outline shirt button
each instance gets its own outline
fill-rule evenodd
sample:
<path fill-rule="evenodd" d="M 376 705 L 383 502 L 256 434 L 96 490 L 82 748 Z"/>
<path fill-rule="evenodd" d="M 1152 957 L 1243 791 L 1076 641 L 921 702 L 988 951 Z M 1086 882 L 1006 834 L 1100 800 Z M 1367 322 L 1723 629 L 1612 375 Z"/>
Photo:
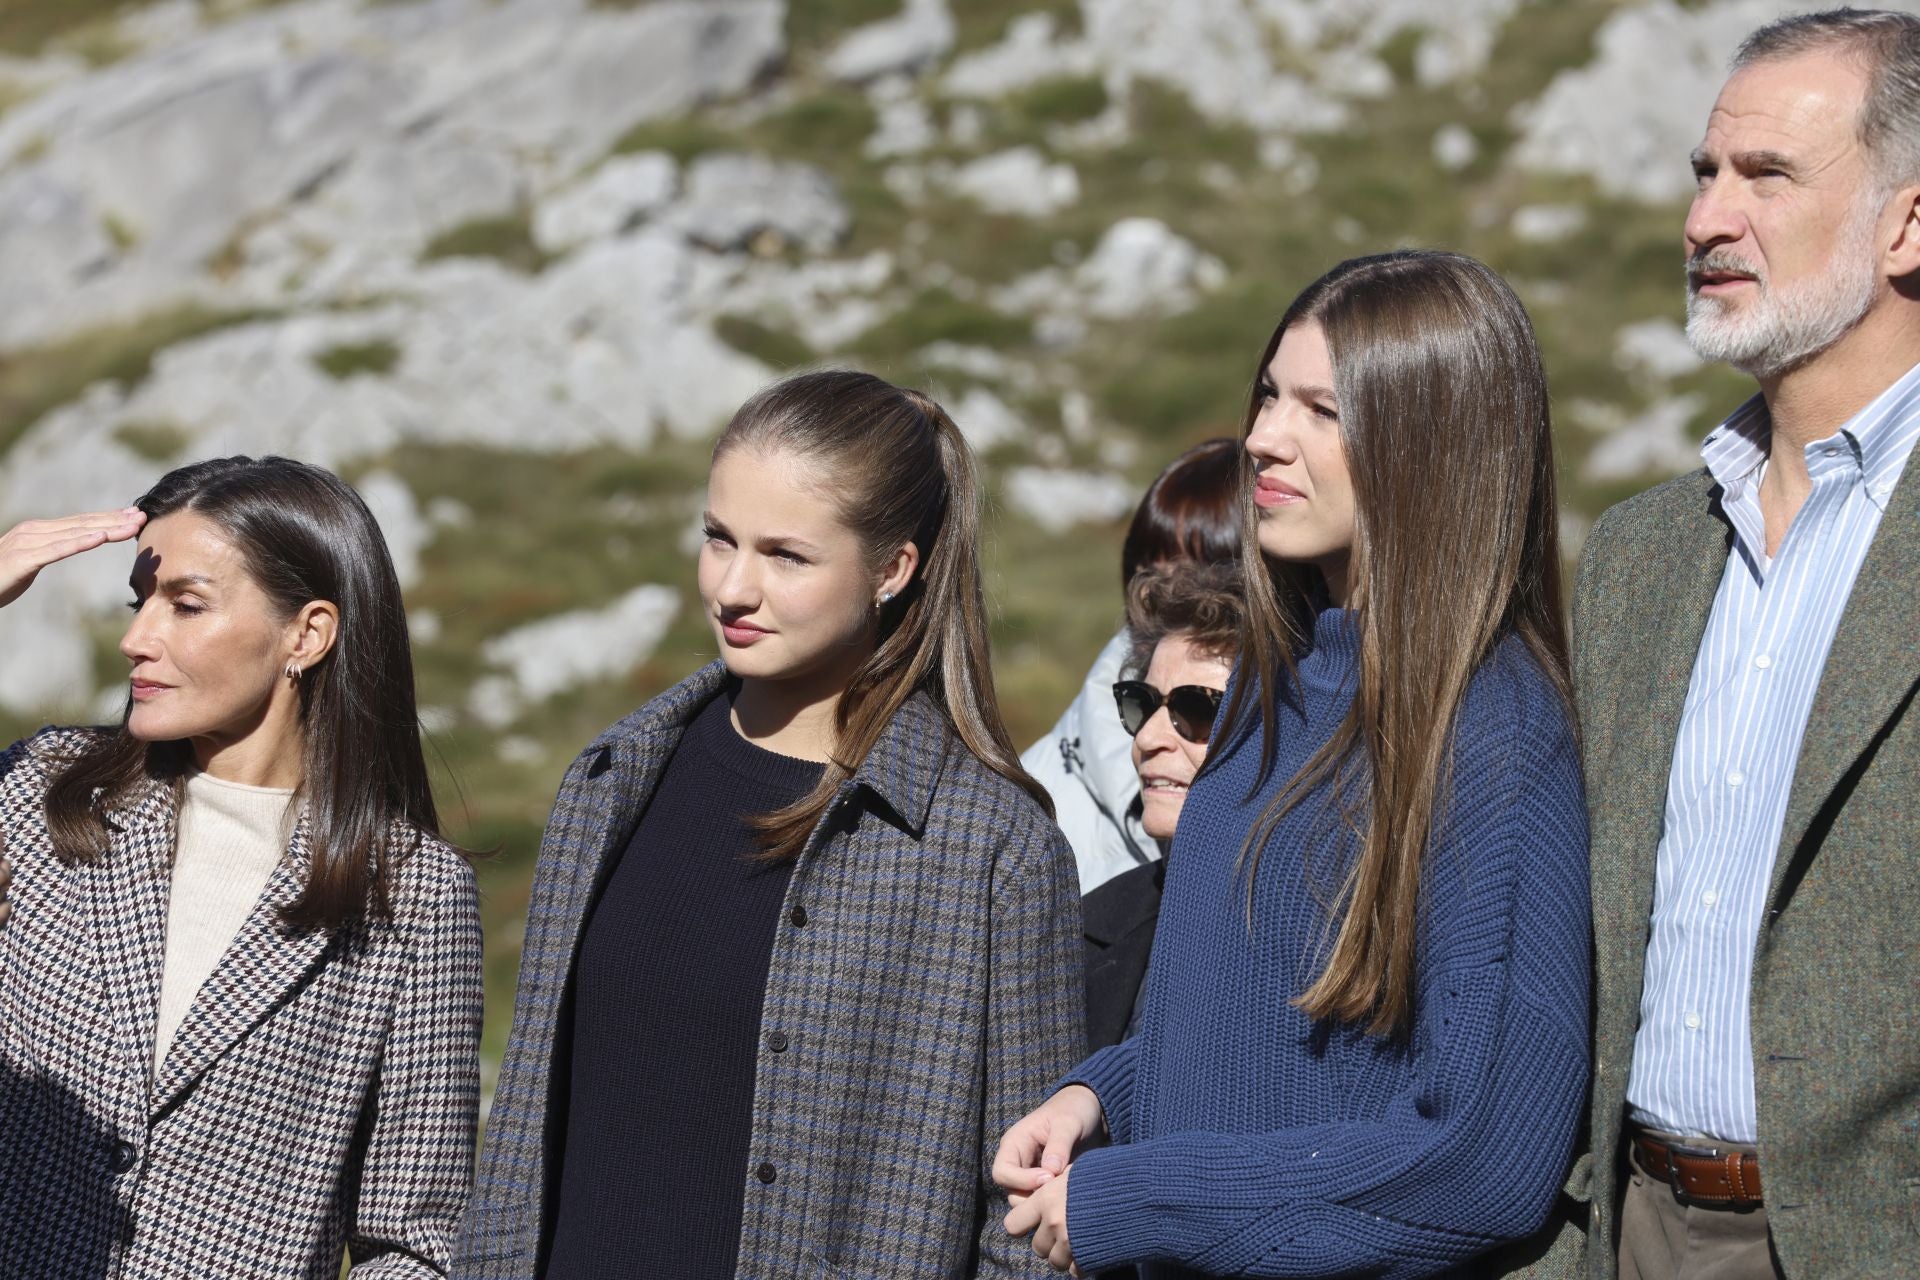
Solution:
<path fill-rule="evenodd" d="M 1743 784 L 1746 779 L 1744 773 L 1738 770 L 1732 770 L 1726 776 L 1726 782 L 1731 786 L 1737 787 Z"/>
<path fill-rule="evenodd" d="M 1823 456 L 1830 457 L 1838 456 L 1839 451 L 1838 447 L 1829 445 L 1822 449 Z"/>
<path fill-rule="evenodd" d="M 1716 904 L 1719 900 L 1719 896 L 1716 890 L 1708 889 L 1701 894 L 1701 900 L 1703 904 L 1710 907 Z"/>
<path fill-rule="evenodd" d="M 1685 1015 L 1684 1024 L 1689 1030 L 1698 1030 L 1702 1023 L 1702 1019 L 1698 1013 L 1690 1012 Z"/>
<path fill-rule="evenodd" d="M 123 1141 L 115 1141 L 108 1150 L 108 1163 L 112 1173 L 121 1174 L 129 1172 L 137 1165 L 139 1158 L 138 1150 L 130 1143 Z"/>
<path fill-rule="evenodd" d="M 809 918 L 804 906 L 796 904 L 792 908 L 789 914 L 790 923 L 797 928 L 803 928 L 807 926 Z"/>
<path fill-rule="evenodd" d="M 774 1053 L 784 1053 L 789 1046 L 789 1041 L 787 1036 L 784 1032 L 776 1030 L 768 1033 L 766 1040 L 767 1048 Z"/>
<path fill-rule="evenodd" d="M 772 1184 L 777 1179 L 777 1170 L 771 1162 L 761 1162 L 754 1173 L 757 1179 L 764 1184 Z"/>
<path fill-rule="evenodd" d="M 1763 670 L 1769 669 L 1773 663 L 1771 656 L 1766 654 L 1760 654 L 1755 657 L 1752 664 L 1757 668 Z"/>

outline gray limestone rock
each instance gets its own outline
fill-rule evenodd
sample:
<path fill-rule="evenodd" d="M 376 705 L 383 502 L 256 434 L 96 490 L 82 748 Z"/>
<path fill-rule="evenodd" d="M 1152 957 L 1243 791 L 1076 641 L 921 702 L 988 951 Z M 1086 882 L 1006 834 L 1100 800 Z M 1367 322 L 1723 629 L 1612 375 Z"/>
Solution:
<path fill-rule="evenodd" d="M 852 220 L 831 178 L 806 165 L 776 161 L 760 156 L 727 152 L 702 155 L 687 168 L 684 197 L 663 216 L 663 222 L 705 248 L 723 251 L 746 249 L 761 233 L 770 231 L 815 252 L 827 251 L 846 234 Z"/>
<path fill-rule="evenodd" d="M 951 51 L 957 32 L 946 0 L 904 0 L 902 11 L 894 17 L 864 26 L 846 35 L 828 57 L 826 65 L 829 74 L 842 81 L 863 82 L 891 74 L 921 71 Z"/>
<path fill-rule="evenodd" d="M 1079 201 L 1080 187 L 1077 171 L 1066 162 L 1049 162 L 1037 148 L 1022 145 L 983 157 L 958 168 L 950 178 L 952 188 L 989 212 L 1044 218 Z"/>
<path fill-rule="evenodd" d="M 677 168 L 671 156 L 661 151 L 613 158 L 579 182 L 556 193 L 541 202 L 533 213 L 532 232 L 535 243 L 547 253 L 557 253 L 622 233 L 665 206 L 677 192 Z"/>
<path fill-rule="evenodd" d="M 1684 9 L 1670 0 L 1625 7 L 1608 19 L 1596 38 L 1596 57 L 1585 66 L 1562 71 L 1537 101 L 1518 112 L 1522 135 L 1511 156 L 1521 166 L 1535 171 L 1589 175 L 1607 193 L 1654 202 L 1687 199 L 1694 186 L 1687 155 L 1702 135 L 1711 105 L 1725 76 L 1726 63 L 1742 37 L 1765 22 L 1801 7 L 1772 0 L 1723 0 Z"/>

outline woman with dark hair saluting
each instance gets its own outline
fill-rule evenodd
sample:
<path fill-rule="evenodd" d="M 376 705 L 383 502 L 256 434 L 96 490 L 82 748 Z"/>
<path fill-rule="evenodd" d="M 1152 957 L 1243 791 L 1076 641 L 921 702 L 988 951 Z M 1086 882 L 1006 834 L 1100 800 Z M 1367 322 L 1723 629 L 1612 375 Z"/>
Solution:
<path fill-rule="evenodd" d="M 1046 1103 L 1007 1133 L 994 1172 L 1017 1202 L 1005 1225 L 1062 1270 L 1139 1263 L 1143 1277 L 1490 1274 L 1489 1250 L 1539 1231 L 1564 1180 L 1588 1071 L 1589 954 L 1586 821 L 1571 714 L 1545 379 L 1527 316 L 1508 286 L 1481 263 L 1449 253 L 1405 252 L 1347 261 L 1304 290 L 1262 352 L 1243 437 L 1253 467 L 1241 559 L 1249 613 L 1238 666 L 1209 752 L 1180 814 L 1139 1033 L 1090 1057 Z"/>
<path fill-rule="evenodd" d="M 0 538 L 0 605 L 13 601 L 45 566 L 111 542 L 139 539 L 131 577 L 133 620 L 119 647 L 131 664 L 128 710 L 117 728 L 46 730 L 0 755 L 0 829 L 12 870 L 11 915 L 0 942 L 0 1248 L 8 1273 L 50 1280 L 191 1275 L 336 1279 L 345 1248 L 357 1278 L 442 1275 L 468 1191 L 478 1092 L 480 930 L 472 871 L 439 836 L 419 739 L 404 610 L 386 546 L 364 502 L 333 474 L 284 458 L 226 458 L 177 468 L 127 510 L 24 523 Z"/>
<path fill-rule="evenodd" d="M 996 1136 L 1084 1052 L 1078 907 L 1073 857 L 1011 747 L 993 696 L 977 548 L 978 505 L 969 450 L 950 418 L 929 398 L 858 372 L 816 372 L 778 382 L 742 406 L 714 448 L 697 576 L 722 657 L 590 743 L 563 780 L 536 870 L 513 1027 L 455 1273 L 470 1280 L 522 1277 L 949 1277 L 1045 1273 L 1045 1266 L 1003 1233 L 986 1165 Z"/>

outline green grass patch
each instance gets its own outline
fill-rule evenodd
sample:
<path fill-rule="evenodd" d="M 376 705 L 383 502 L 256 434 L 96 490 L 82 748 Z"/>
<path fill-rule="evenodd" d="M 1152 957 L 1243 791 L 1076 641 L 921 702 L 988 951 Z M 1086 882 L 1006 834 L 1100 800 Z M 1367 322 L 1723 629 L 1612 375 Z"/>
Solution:
<path fill-rule="evenodd" d="M 0 80 L 0 117 L 4 117 L 10 109 L 28 100 L 34 95 L 26 88 L 9 80 Z"/>
<path fill-rule="evenodd" d="M 432 239 L 421 253 L 422 262 L 446 258 L 490 258 L 525 274 L 538 274 L 550 260 L 532 239 L 530 212 L 521 210 L 507 215 L 472 220 L 449 229 Z"/>
<path fill-rule="evenodd" d="M 1005 349 L 1026 345 L 1032 341 L 1031 323 L 1023 317 L 1005 315 L 980 302 L 964 301 L 942 287 L 925 290 L 899 313 L 884 320 L 848 345 L 851 353 L 882 365 L 903 365 L 914 352 L 935 341 L 948 341 L 973 346 Z"/>
<path fill-rule="evenodd" d="M 1054 18 L 1056 37 L 1079 35 L 1083 28 L 1078 0 L 962 0 L 952 6 L 956 27 L 956 49 L 963 52 L 990 46 L 1002 40 L 1013 20 L 1028 14 L 1043 12 Z"/>
<path fill-rule="evenodd" d="M 664 151 L 682 165 L 704 152 L 715 150 L 736 149 L 739 145 L 736 134 L 712 124 L 696 115 L 641 121 L 627 129 L 613 144 L 610 154 L 619 155 L 651 151 Z"/>
<path fill-rule="evenodd" d="M 192 443 L 193 435 L 176 423 L 161 421 L 136 421 L 124 422 L 114 429 L 113 438 L 136 455 L 153 462 L 167 462 L 179 456 Z"/>
<path fill-rule="evenodd" d="M 109 211 L 102 220 L 104 230 L 118 251 L 124 254 L 136 248 L 139 242 L 138 234 L 131 224 L 115 213 Z"/>
<path fill-rule="evenodd" d="M 1085 120 L 1098 115 L 1108 107 L 1110 100 L 1103 81 L 1097 75 L 1043 81 L 1009 97 L 1007 107 L 1018 118 L 1031 127 L 1042 128 L 1051 124 L 1066 124 Z"/>
<path fill-rule="evenodd" d="M 610 448 L 551 455 L 451 445 L 408 445 L 383 458 L 364 459 L 364 467 L 384 466 L 405 481 L 424 507 L 440 496 L 456 499 L 475 513 L 473 525 L 445 531 L 422 552 L 423 574 L 408 604 L 436 612 L 443 626 L 420 669 L 422 703 L 458 706 L 484 669 L 479 651 L 488 638 L 554 613 L 602 606 L 640 583 L 659 583 L 692 590 L 693 558 L 680 550 L 680 538 L 696 515 L 711 445 L 662 437 L 645 454 Z"/>
<path fill-rule="evenodd" d="M 389 339 L 377 339 L 363 343 L 351 343 L 332 346 L 314 356 L 314 364 L 333 379 L 342 380 L 361 374 L 379 376 L 389 372 L 398 364 L 402 350 Z"/>
<path fill-rule="evenodd" d="M 1428 28 L 1417 24 L 1401 28 L 1386 39 L 1377 49 L 1375 54 L 1390 70 L 1397 84 L 1405 86 L 1415 83 L 1417 78 L 1417 52 L 1428 34 Z"/>
<path fill-rule="evenodd" d="M 994 676 L 1001 707 L 1017 749 L 1023 749 L 1051 727 L 1084 679 L 1088 665 L 1121 623 L 1123 604 L 1119 581 L 1125 521 L 1078 526 L 1063 534 L 1049 533 L 1025 517 L 997 505 L 990 509 L 983 545 L 983 566 L 990 617 Z"/>
<path fill-rule="evenodd" d="M 857 27 L 897 16 L 901 10 L 901 0 L 800 0 L 787 6 L 786 35 L 790 46 L 799 56 L 813 55 L 828 51 L 846 34 Z"/>
<path fill-rule="evenodd" d="M 158 313 L 124 325 L 105 327 L 38 349 L 0 355 L 0 454 L 6 450 L 43 414 L 78 397 L 88 386 L 100 381 L 113 381 L 129 389 L 148 377 L 154 355 L 166 346 L 261 317 L 260 312 L 221 312 L 191 306 Z"/>
<path fill-rule="evenodd" d="M 850 153 L 857 155 L 877 126 L 876 112 L 863 95 L 853 90 L 834 88 L 803 97 L 787 107 L 755 121 L 749 131 L 757 149 L 783 159 L 798 159 L 823 164 L 836 161 Z"/>
<path fill-rule="evenodd" d="M 0 6 L 0 51 L 24 57 L 33 57 L 45 52 L 54 44 L 96 26 L 109 23 L 139 6 L 139 0 L 13 0 Z"/>
<path fill-rule="evenodd" d="M 817 352 L 797 335 L 771 327 L 748 317 L 729 315 L 718 318 L 714 326 L 716 334 L 732 347 L 778 370 L 783 370 L 811 363 L 819 358 Z"/>

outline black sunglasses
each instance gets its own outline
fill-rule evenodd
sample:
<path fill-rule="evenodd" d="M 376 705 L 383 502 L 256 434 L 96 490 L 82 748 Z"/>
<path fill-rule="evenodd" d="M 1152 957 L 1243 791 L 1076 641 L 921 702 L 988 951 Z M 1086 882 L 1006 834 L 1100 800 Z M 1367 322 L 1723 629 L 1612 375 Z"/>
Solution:
<path fill-rule="evenodd" d="M 1157 688 L 1143 681 L 1126 680 L 1114 683 L 1113 690 L 1122 723 L 1129 735 L 1136 735 L 1163 704 L 1167 707 L 1172 725 L 1179 736 L 1195 745 L 1206 745 L 1224 691 L 1197 685 L 1181 685 L 1163 695 Z"/>

